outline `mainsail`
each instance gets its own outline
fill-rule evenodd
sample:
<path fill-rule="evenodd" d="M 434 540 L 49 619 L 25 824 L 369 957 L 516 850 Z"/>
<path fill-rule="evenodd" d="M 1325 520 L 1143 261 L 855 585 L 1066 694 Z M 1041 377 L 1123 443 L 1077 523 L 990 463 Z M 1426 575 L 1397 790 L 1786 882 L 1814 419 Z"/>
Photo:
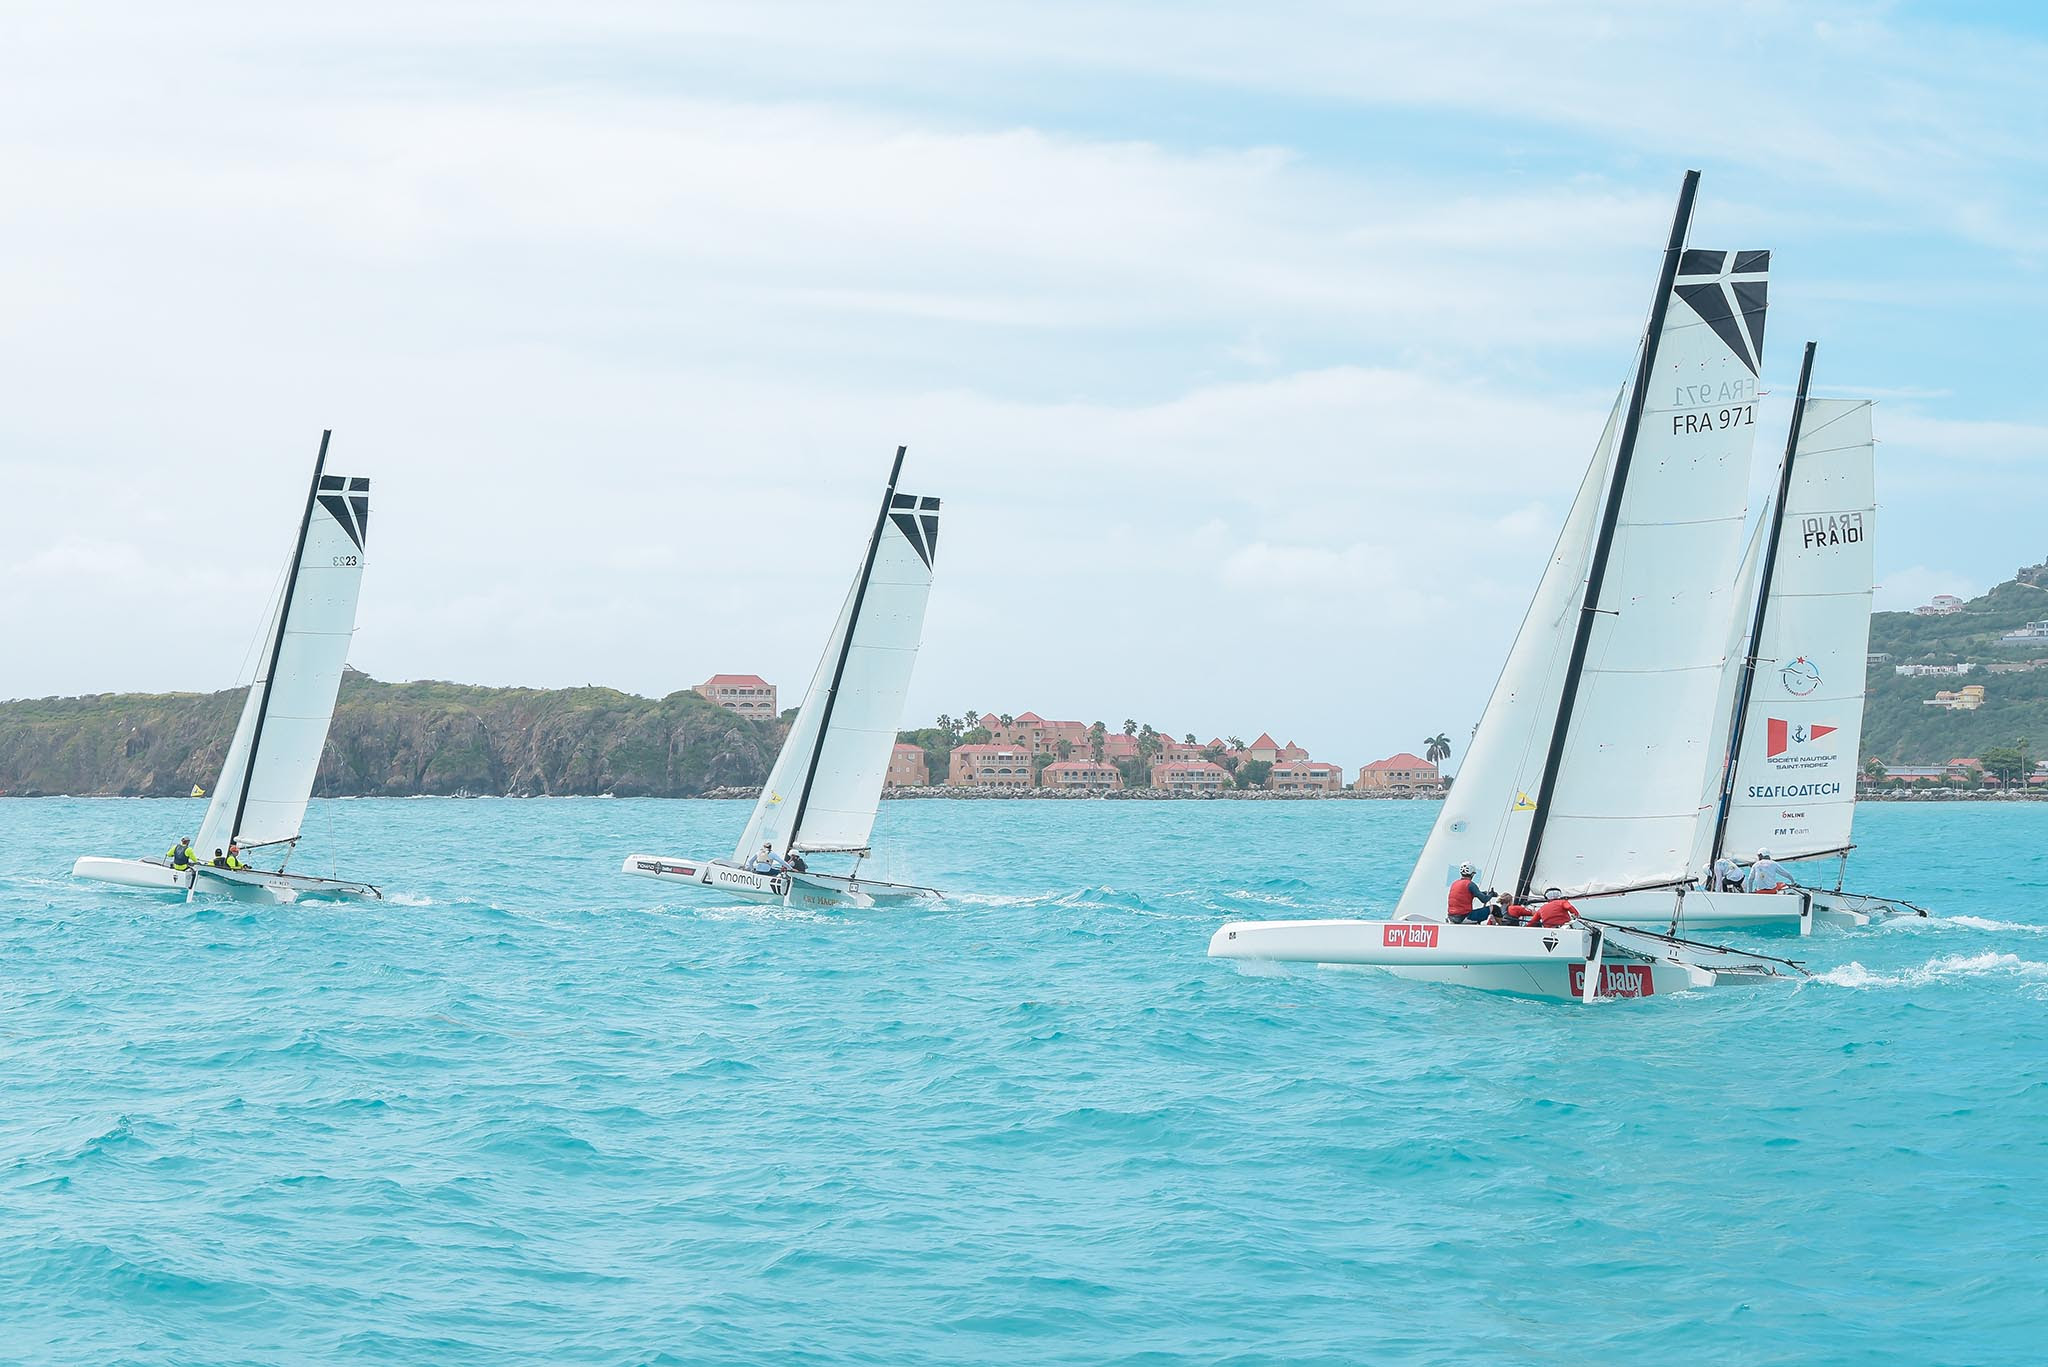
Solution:
<path fill-rule="evenodd" d="M 844 602 L 792 728 L 734 853 L 736 863 L 750 859 L 765 842 L 775 851 L 865 852 L 920 642 L 938 538 L 940 499 L 896 492 L 905 449 L 900 446 L 861 566 Z"/>
<path fill-rule="evenodd" d="M 1737 745 L 1711 857 L 1729 851 L 1742 858 L 1765 846 L 1779 859 L 1834 853 L 1849 847 L 1862 724 L 1874 566 L 1875 496 L 1871 401 L 1804 398 L 1810 346 L 1775 516 L 1770 519 L 1777 544 L 1757 602 L 1755 642 L 1740 673 Z"/>
<path fill-rule="evenodd" d="M 204 856 L 236 839 L 247 848 L 296 841 L 326 740 L 353 631 L 363 571 L 369 510 L 369 480 L 324 473 L 329 434 L 324 434 L 295 549 L 267 629 L 255 677 L 195 844 Z"/>
<path fill-rule="evenodd" d="M 1449 798 L 1402 897 L 1400 915 L 1441 913 L 1443 890 L 1461 861 L 1523 894 L 1552 885 L 1580 894 L 1676 884 L 1686 878 L 1701 807 L 1701 775 L 1709 768 L 1744 519 L 1767 291 L 1768 252 L 1706 251 L 1685 246 L 1698 174 L 1688 172 L 1633 381 L 1623 391 Z"/>

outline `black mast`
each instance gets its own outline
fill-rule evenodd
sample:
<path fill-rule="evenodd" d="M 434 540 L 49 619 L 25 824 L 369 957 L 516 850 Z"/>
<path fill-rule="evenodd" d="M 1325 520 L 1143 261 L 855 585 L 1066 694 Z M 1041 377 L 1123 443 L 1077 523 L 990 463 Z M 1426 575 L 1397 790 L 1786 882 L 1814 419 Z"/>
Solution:
<path fill-rule="evenodd" d="M 249 790 L 258 755 L 273 686 L 312 516 L 315 509 L 332 429 L 325 429 L 322 436 L 306 503 L 280 603 L 273 647 L 263 681 L 261 699 L 230 834 L 231 841 L 237 840 L 249 797 Z"/>
<path fill-rule="evenodd" d="M 1535 870 L 1576 701 L 1633 456 L 1640 429 L 1656 353 L 1688 230 L 1700 172 L 1686 171 L 1640 355 L 1639 365 L 1608 487 L 1607 501 L 1590 565 L 1579 618 L 1523 858 L 1515 886 L 1515 901 L 1526 902 Z"/>
<path fill-rule="evenodd" d="M 907 447 L 899 445 L 867 550 L 859 580 L 856 584 L 847 626 L 825 700 L 817 734 L 794 818 L 790 823 L 787 849 L 794 843 L 803 821 L 843 674 L 857 628 L 869 579 L 872 573 L 879 545 L 893 502 L 896 486 Z"/>
<path fill-rule="evenodd" d="M 1749 644 L 1737 688 L 1729 742 L 1725 758 L 1709 867 L 1721 858 L 1731 806 L 1737 766 L 1758 660 L 1758 649 L 1766 619 L 1798 441 L 1801 434 L 1816 346 L 1811 340 L 1805 346 L 1771 522 L 1759 576 L 1757 597 L 1750 627 Z"/>

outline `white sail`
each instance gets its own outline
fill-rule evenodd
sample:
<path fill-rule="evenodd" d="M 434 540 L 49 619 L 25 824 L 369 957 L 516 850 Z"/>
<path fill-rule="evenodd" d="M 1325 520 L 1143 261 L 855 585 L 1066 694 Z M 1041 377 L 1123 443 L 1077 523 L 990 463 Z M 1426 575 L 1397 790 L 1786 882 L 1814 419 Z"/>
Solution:
<path fill-rule="evenodd" d="M 1760 639 L 1723 847 L 1743 859 L 1765 846 L 1779 859 L 1839 851 L 1850 844 L 1862 723 L 1874 567 L 1875 493 L 1870 401 L 1809 398 L 1805 405 Z"/>
<path fill-rule="evenodd" d="M 886 514 L 839 615 L 797 717 L 734 854 L 736 863 L 750 858 L 765 842 L 776 851 L 865 851 L 914 666 L 932 580 L 940 501 L 892 492 Z"/>
<path fill-rule="evenodd" d="M 1738 608 L 1733 580 L 1743 540 L 1765 310 L 1768 252 L 1684 251 L 1650 376 L 1639 435 L 1619 511 L 1606 582 L 1594 613 L 1590 644 L 1530 885 L 1594 892 L 1676 883 L 1687 877 L 1701 799 L 1700 775 L 1720 757 L 1709 755 L 1730 617 Z"/>
<path fill-rule="evenodd" d="M 363 570 L 369 509 L 368 479 L 322 474 L 295 568 L 289 573 L 257 658 L 257 672 L 195 844 L 205 858 L 235 838 L 248 848 L 296 839 L 325 744 L 353 631 Z"/>
<path fill-rule="evenodd" d="M 1734 608 L 1730 616 L 1721 682 L 1714 705 L 1715 726 L 1706 751 L 1712 757 L 1704 773 L 1694 843 L 1688 867 L 1705 875 L 1716 858 L 1714 847 L 1728 755 L 1733 730 L 1735 705 L 1749 651 L 1752 622 L 1749 607 L 1755 600 L 1766 539 L 1773 522 L 1774 504 L 1768 502 L 1752 533 L 1736 577 Z"/>
<path fill-rule="evenodd" d="M 1448 889 L 1460 865 L 1470 863 L 1485 880 L 1511 882 L 1524 849 L 1571 644 L 1628 389 L 1626 385 L 1616 401 L 1538 587 L 1472 741 L 1400 901 L 1398 915 L 1442 915 Z"/>
<path fill-rule="evenodd" d="M 1530 885 L 1587 893 L 1677 883 L 1685 877 L 1695 838 L 1731 617 L 1735 608 L 1734 569 L 1741 547 L 1766 299 L 1767 252 L 1683 251 L 1656 345 L 1631 462 L 1615 509 L 1605 507 L 1619 478 L 1617 417 L 1632 396 L 1624 390 L 1467 757 L 1402 899 L 1401 914 L 1440 914 L 1442 891 L 1457 863 L 1472 862 L 1485 880 L 1512 891 L 1525 861 L 1567 686 L 1571 651 L 1583 612 L 1593 611 L 1588 647 L 1569 709 Z M 1601 521 L 1611 511 L 1615 527 L 1599 602 L 1582 603 Z"/>

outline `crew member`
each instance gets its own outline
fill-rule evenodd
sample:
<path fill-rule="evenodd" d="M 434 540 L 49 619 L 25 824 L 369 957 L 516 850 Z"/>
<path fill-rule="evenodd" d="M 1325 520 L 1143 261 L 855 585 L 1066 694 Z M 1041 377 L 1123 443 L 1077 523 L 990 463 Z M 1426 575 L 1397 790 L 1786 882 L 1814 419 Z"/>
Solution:
<path fill-rule="evenodd" d="M 1461 864 L 1456 879 L 1450 887 L 1447 902 L 1447 919 L 1454 924 L 1481 924 L 1488 918 L 1493 894 L 1480 889 L 1478 885 L 1478 872 L 1471 864 Z"/>
<path fill-rule="evenodd" d="M 750 867 L 751 871 L 767 875 L 774 875 L 785 871 L 786 864 L 774 854 L 772 843 L 765 841 Z"/>
<path fill-rule="evenodd" d="M 226 867 L 233 870 L 244 870 L 249 867 L 239 858 L 239 845 L 237 841 L 231 840 L 226 853 Z"/>
<path fill-rule="evenodd" d="M 788 868 L 792 871 L 801 873 L 808 871 L 806 863 L 799 852 L 793 849 L 787 854 L 785 862 Z"/>
<path fill-rule="evenodd" d="M 1745 877 L 1744 872 L 1739 862 L 1730 856 L 1724 855 L 1715 861 L 1708 882 L 1708 890 L 1719 892 L 1738 892 L 1743 889 Z"/>
<path fill-rule="evenodd" d="M 225 868 L 229 867 L 226 854 L 222 849 L 216 848 L 213 858 L 210 862 L 213 867 Z"/>
<path fill-rule="evenodd" d="M 198 858 L 192 848 L 192 841 L 189 836 L 180 839 L 167 856 L 170 867 L 175 870 L 182 871 L 188 869 L 198 862 Z"/>
<path fill-rule="evenodd" d="M 1789 872 L 1780 864 L 1772 858 L 1768 849 L 1758 849 L 1757 862 L 1750 867 L 1744 889 L 1751 893 L 1775 893 L 1791 889 L 1794 885 Z"/>
<path fill-rule="evenodd" d="M 1546 890 L 1544 903 L 1533 913 L 1531 924 L 1538 927 L 1557 928 L 1569 924 L 1578 914 L 1575 906 L 1563 896 L 1562 891 L 1554 887 Z"/>

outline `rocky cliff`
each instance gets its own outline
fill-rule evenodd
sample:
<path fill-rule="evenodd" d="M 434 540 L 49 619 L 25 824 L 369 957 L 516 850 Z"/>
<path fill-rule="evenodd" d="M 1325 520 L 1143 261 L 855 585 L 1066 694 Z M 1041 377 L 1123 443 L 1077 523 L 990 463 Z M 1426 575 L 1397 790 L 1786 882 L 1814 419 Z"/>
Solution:
<path fill-rule="evenodd" d="M 475 687 L 438 682 L 384 683 L 352 671 L 345 677 L 315 791 L 318 796 L 446 794 L 692 796 L 714 787 L 763 783 L 781 738 L 781 724 L 746 720 L 687 691 L 654 700 L 596 687 L 560 690 Z M 216 694 L 112 695 L 0 702 L 0 794 L 183 796 L 195 785 L 213 787 L 245 694 L 240 689 Z"/>

